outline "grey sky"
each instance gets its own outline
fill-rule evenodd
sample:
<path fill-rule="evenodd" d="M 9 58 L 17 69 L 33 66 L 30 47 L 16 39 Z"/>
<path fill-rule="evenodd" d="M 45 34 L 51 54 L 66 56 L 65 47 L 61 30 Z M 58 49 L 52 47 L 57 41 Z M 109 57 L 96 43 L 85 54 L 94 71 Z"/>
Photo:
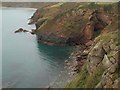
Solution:
<path fill-rule="evenodd" d="M 100 2 L 118 2 L 120 0 L 0 0 L 0 1 L 5 2 L 67 2 L 65 1 L 74 2 L 87 2 L 91 1 L 92 2 L 97 2 L 95 1 Z"/>

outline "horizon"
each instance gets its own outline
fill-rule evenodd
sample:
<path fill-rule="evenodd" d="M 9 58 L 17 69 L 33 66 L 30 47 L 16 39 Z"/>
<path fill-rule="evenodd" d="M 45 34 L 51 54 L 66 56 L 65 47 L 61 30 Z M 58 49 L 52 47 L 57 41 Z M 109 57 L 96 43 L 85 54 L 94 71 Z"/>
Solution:
<path fill-rule="evenodd" d="M 0 0 L 0 2 L 119 2 L 119 0 Z"/>

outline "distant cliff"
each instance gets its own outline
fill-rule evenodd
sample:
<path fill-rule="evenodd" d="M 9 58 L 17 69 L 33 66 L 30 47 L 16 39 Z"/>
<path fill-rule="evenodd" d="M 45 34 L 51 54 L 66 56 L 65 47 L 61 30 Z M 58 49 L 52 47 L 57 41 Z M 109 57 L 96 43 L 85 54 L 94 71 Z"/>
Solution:
<path fill-rule="evenodd" d="M 39 2 L 2 2 L 2 6 L 5 7 L 21 7 L 34 8 L 39 8 L 43 7 L 47 5 L 53 4 L 53 3 Z"/>

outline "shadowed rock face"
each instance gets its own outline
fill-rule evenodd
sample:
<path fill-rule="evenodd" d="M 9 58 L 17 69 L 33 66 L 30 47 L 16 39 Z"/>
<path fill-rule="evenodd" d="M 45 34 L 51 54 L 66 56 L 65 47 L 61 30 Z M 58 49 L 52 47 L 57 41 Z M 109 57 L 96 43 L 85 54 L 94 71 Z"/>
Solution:
<path fill-rule="evenodd" d="M 94 24 L 95 26 L 94 22 L 89 22 L 85 27 L 83 31 L 84 38 L 89 40 L 92 39 L 94 32 Z"/>

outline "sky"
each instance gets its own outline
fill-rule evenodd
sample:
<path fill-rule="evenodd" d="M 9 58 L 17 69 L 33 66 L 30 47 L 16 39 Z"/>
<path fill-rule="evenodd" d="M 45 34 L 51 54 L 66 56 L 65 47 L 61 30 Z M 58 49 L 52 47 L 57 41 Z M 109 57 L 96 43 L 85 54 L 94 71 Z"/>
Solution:
<path fill-rule="evenodd" d="M 72 1 L 77 2 L 87 2 L 91 1 L 92 2 L 97 2 L 95 1 L 100 2 L 118 2 L 120 0 L 0 0 L 0 1 L 5 2 L 67 2 L 65 1 L 74 2 Z"/>

